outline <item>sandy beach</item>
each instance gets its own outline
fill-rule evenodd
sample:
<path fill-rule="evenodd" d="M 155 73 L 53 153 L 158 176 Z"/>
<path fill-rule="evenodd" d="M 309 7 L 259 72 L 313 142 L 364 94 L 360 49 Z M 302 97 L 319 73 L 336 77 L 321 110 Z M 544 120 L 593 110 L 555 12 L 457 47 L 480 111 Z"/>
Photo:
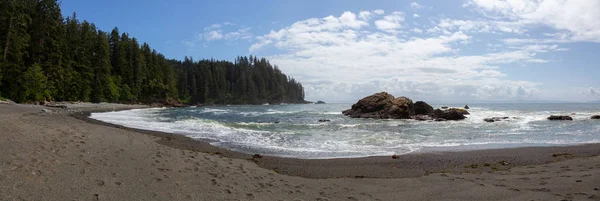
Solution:
<path fill-rule="evenodd" d="M 125 128 L 86 118 L 89 112 L 118 110 L 146 107 L 139 105 L 98 104 L 72 104 L 66 109 L 48 108 L 44 112 L 41 106 L 0 104 L 0 200 L 598 200 L 600 200 L 600 145 L 593 144 L 577 146 L 524 148 L 455 152 L 414 153 L 400 156 L 397 160 L 390 157 L 373 157 L 350 159 L 306 160 L 263 156 L 259 157 L 230 151 L 178 135 Z"/>

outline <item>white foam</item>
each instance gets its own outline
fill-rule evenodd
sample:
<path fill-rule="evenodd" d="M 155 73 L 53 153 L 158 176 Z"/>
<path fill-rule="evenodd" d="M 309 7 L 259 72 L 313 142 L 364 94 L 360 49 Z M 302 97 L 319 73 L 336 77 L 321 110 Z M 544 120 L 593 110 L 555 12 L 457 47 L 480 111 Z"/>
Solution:
<path fill-rule="evenodd" d="M 286 123 L 276 126 L 272 123 L 264 122 L 244 122 L 224 123 L 217 121 L 191 117 L 172 119 L 165 117 L 166 109 L 141 109 L 103 113 L 93 113 L 90 118 L 134 128 L 181 134 L 194 138 L 214 140 L 213 144 L 239 150 L 264 150 L 268 153 L 280 156 L 304 158 L 323 158 L 360 157 L 378 155 L 403 154 L 433 147 L 496 147 L 507 144 L 513 146 L 536 144 L 556 145 L 600 142 L 600 140 L 590 134 L 595 129 L 596 133 L 600 132 L 600 125 L 588 125 L 592 130 L 578 131 L 568 130 L 569 126 L 583 121 L 587 121 L 593 112 L 578 112 L 574 114 L 557 111 L 538 111 L 526 112 L 515 110 L 496 111 L 480 107 L 472 107 L 471 113 L 465 121 L 423 122 L 408 120 L 372 120 L 340 118 L 328 123 L 313 123 L 294 124 Z M 233 107 L 230 109 L 206 108 L 189 110 L 201 113 L 222 114 L 229 113 L 253 116 L 304 112 L 317 118 L 319 114 L 334 114 L 334 112 L 290 111 L 271 109 L 263 112 L 247 110 L 241 113 Z M 576 120 L 572 122 L 554 122 L 550 125 L 546 119 L 550 114 L 569 114 Z M 509 116 L 510 119 L 492 123 L 483 122 L 484 118 Z M 558 131 L 541 130 L 550 128 Z M 538 133 L 544 131 L 544 136 Z"/>

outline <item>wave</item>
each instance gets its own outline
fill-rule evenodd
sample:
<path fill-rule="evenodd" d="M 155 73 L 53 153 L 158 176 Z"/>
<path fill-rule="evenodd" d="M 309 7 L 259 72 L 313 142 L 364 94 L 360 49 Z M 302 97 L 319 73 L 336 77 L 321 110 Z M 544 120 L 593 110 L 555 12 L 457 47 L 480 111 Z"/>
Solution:
<path fill-rule="evenodd" d="M 89 117 L 100 120 L 129 127 L 180 134 L 197 139 L 208 139 L 215 145 L 242 152 L 298 158 L 337 158 L 400 154 L 432 149 L 438 150 L 473 149 L 525 146 L 556 145 L 591 143 L 599 143 L 600 126 L 588 118 L 595 112 L 584 110 L 505 110 L 482 107 L 471 107 L 470 114 L 466 120 L 460 121 L 434 122 L 407 120 L 386 120 L 354 119 L 343 116 L 323 116 L 327 115 L 340 115 L 340 112 L 317 111 L 309 106 L 279 106 L 275 108 L 235 106 L 225 108 L 151 109 L 141 109 L 103 113 L 94 113 Z M 567 114 L 572 116 L 576 121 L 562 122 L 550 122 L 545 119 L 552 114 Z M 507 116 L 511 117 L 503 122 L 486 123 L 483 118 Z M 317 119 L 329 118 L 332 122 L 318 123 Z"/>
<path fill-rule="evenodd" d="M 202 108 L 204 109 L 197 112 L 198 113 L 200 114 L 205 113 L 211 113 L 216 115 L 227 114 L 233 111 L 231 110 L 223 109 L 207 108 Z"/>

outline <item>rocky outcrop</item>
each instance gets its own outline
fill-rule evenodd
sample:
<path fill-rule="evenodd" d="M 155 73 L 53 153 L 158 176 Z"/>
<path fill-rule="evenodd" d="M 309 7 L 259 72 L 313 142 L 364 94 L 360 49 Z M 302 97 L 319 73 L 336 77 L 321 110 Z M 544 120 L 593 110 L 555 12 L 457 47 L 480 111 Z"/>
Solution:
<path fill-rule="evenodd" d="M 455 111 L 464 115 L 468 115 L 470 114 L 467 110 L 459 108 L 451 108 L 447 110 L 450 111 Z"/>
<path fill-rule="evenodd" d="M 600 119 L 600 115 L 595 115 L 590 118 L 592 119 Z"/>
<path fill-rule="evenodd" d="M 410 118 L 413 104 L 409 98 L 403 97 L 394 98 L 394 96 L 385 92 L 380 92 L 364 98 L 360 100 L 355 104 L 353 104 L 351 109 L 343 111 L 343 114 L 355 118 L 364 118 L 385 119 L 389 118 L 402 119 L 406 119 Z"/>
<path fill-rule="evenodd" d="M 464 109 L 469 109 L 471 108 L 467 105 L 465 105 Z"/>
<path fill-rule="evenodd" d="M 568 116 L 567 116 L 552 115 L 546 119 L 550 120 L 573 120 L 572 117 Z"/>
<path fill-rule="evenodd" d="M 433 114 L 434 108 L 425 102 L 421 101 L 416 101 L 413 106 L 415 116 L 416 115 L 428 115 Z"/>
<path fill-rule="evenodd" d="M 433 114 L 433 116 L 436 120 L 437 122 L 437 119 L 454 120 L 461 120 L 466 118 L 463 112 L 459 110 L 455 109 L 444 110 L 436 109 Z"/>
<path fill-rule="evenodd" d="M 325 122 L 331 122 L 331 120 L 327 119 L 319 119 L 318 122 L 322 122 L 320 123 Z"/>
<path fill-rule="evenodd" d="M 437 121 L 456 120 L 461 120 L 466 118 L 464 115 L 470 114 L 467 110 L 459 108 L 453 108 L 441 110 L 439 109 L 435 110 L 432 106 L 422 101 L 413 102 L 412 100 L 406 97 L 397 97 L 385 92 L 379 92 L 361 99 L 349 109 L 342 112 L 345 115 L 355 118 L 362 118 L 385 119 L 391 118 L 394 119 L 413 119 L 423 121 L 428 121 L 433 120 Z"/>
<path fill-rule="evenodd" d="M 510 118 L 508 117 L 492 117 L 488 118 L 485 118 L 484 121 L 487 122 L 495 122 L 505 120 Z"/>
<path fill-rule="evenodd" d="M 410 119 L 414 114 L 413 105 L 414 107 L 413 101 L 410 99 L 406 97 L 400 97 L 393 99 L 391 103 L 388 103 L 384 109 L 384 111 L 387 111 L 387 118 L 400 119 Z"/>
<path fill-rule="evenodd" d="M 323 101 L 318 101 L 314 104 L 325 104 L 325 102 Z"/>

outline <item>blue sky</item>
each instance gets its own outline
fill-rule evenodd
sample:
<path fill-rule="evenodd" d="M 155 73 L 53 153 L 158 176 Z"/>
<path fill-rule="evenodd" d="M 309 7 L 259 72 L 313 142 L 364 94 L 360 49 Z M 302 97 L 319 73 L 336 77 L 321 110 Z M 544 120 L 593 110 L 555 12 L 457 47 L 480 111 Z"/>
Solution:
<path fill-rule="evenodd" d="M 250 54 L 266 57 L 288 74 L 304 84 L 307 100 L 324 100 L 330 102 L 353 102 L 360 97 L 384 90 L 398 96 L 403 95 L 417 100 L 438 101 L 536 101 L 540 100 L 585 102 L 600 99 L 600 57 L 596 56 L 600 49 L 600 1 L 568 0 L 476 0 L 450 1 L 350 1 L 344 0 L 270 1 L 209 1 L 107 0 L 99 1 L 63 0 L 61 6 L 65 16 L 77 11 L 78 19 L 93 22 L 101 29 L 109 31 L 115 26 L 150 45 L 168 57 L 180 59 L 187 55 L 195 59 L 210 58 L 232 60 L 237 56 Z"/>

